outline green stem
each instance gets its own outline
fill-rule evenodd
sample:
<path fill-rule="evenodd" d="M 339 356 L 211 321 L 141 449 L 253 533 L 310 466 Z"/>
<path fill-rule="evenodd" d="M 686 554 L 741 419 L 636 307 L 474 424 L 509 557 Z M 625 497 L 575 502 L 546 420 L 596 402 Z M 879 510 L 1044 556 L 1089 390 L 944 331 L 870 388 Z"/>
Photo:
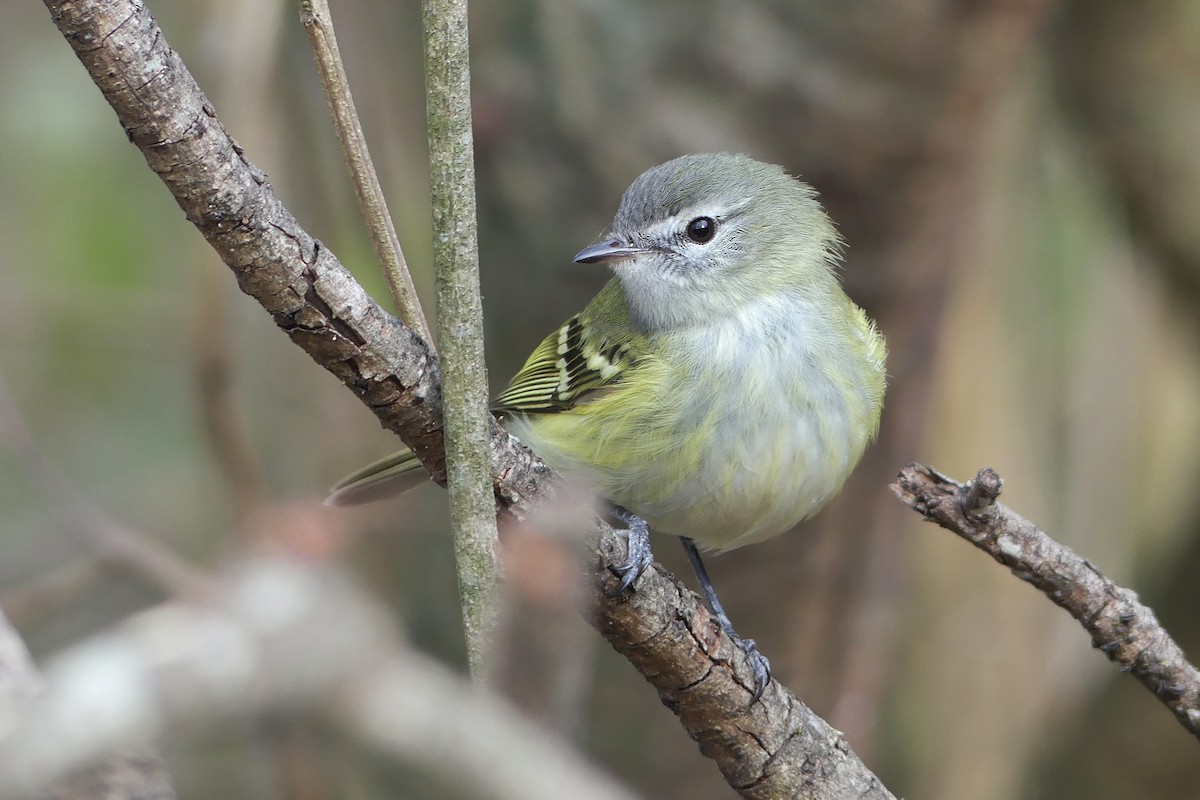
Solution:
<path fill-rule="evenodd" d="M 438 338 L 442 371 L 447 481 L 467 648 L 472 675 L 480 681 L 494 623 L 494 589 L 498 576 L 497 535 L 490 452 L 487 384 L 483 353 L 483 324 L 478 272 L 466 0 L 423 0 L 428 131 L 430 158 Z"/>

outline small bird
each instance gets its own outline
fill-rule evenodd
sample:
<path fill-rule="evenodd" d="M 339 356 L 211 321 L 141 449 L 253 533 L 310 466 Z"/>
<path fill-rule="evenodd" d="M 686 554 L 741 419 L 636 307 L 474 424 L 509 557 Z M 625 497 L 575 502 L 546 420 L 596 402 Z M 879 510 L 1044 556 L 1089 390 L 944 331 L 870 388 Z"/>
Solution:
<path fill-rule="evenodd" d="M 698 549 L 726 551 L 777 536 L 818 511 L 839 490 L 877 432 L 885 385 L 886 344 L 871 320 L 842 290 L 837 275 L 841 241 L 811 188 L 779 168 L 740 154 L 685 155 L 645 171 L 625 192 L 609 231 L 574 257 L 577 263 L 604 263 L 616 274 L 584 309 L 544 339 L 493 405 L 507 428 L 553 468 L 589 487 L 614 505 L 614 516 L 628 526 L 628 559 L 617 570 L 626 591 L 652 561 L 648 530 L 680 536 L 709 604 L 722 627 L 750 657 L 756 675 L 755 700 L 770 682 L 770 665 L 752 641 L 736 635 L 704 568 Z M 411 453 L 401 453 L 358 471 L 335 486 L 328 502 L 351 505 L 409 485 L 422 468 Z"/>

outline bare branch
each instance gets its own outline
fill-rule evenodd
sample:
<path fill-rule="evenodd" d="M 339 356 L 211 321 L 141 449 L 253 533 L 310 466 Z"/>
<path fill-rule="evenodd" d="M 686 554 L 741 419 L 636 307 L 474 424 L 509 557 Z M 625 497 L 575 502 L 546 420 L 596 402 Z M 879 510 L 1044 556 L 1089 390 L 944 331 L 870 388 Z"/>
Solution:
<path fill-rule="evenodd" d="M 503 702 L 469 686 L 446 668 L 396 643 L 386 611 L 372 602 L 344 575 L 311 560 L 262 558 L 235 565 L 206 603 L 169 604 L 136 615 L 121 626 L 63 654 L 49 667 L 41 694 L 16 715 L 0 737 L 0 798 L 33 797 L 58 779 L 122 747 L 141 743 L 162 731 L 255 714 L 268 709 L 320 709 L 370 746 L 412 762 L 447 784 L 466 788 L 474 796 L 496 800 L 631 800 L 632 795 Z"/>
<path fill-rule="evenodd" d="M 1003 482 L 992 469 L 981 469 L 974 480 L 963 485 L 922 464 L 911 464 L 904 468 L 891 488 L 902 501 L 929 520 L 956 533 L 1010 569 L 1018 577 L 1034 586 L 1078 621 L 1091 636 L 1096 647 L 1150 690 L 1194 736 L 1200 737 L 1200 672 L 1188 662 L 1181 648 L 1161 626 L 1152 610 L 1139 602 L 1135 592 L 1117 585 L 1086 559 L 1047 535 L 1032 523 L 996 501 Z"/>
<path fill-rule="evenodd" d="M 354 183 L 359 203 L 398 312 L 405 324 L 424 338 L 433 350 L 433 339 L 409 270 L 368 149 L 338 48 L 330 11 L 326 0 L 302 0 L 300 16 L 310 39 L 324 92 L 334 119 L 339 141 Z"/>
<path fill-rule="evenodd" d="M 132 0 L 85 3 L 78 0 L 46 0 L 55 22 L 116 112 L 124 129 L 192 222 L 235 275 L 242 290 L 256 299 L 298 346 L 339 379 L 416 452 L 439 483 L 445 481 L 442 441 L 441 393 L 437 360 L 425 342 L 378 306 L 325 246 L 305 232 L 272 190 L 265 174 L 248 161 L 216 117 L 216 112 L 142 3 Z M 548 478 L 549 469 L 494 423 L 491 429 L 492 462 L 498 502 L 517 511 L 528 510 L 531 497 Z"/>
<path fill-rule="evenodd" d="M 157 756 L 147 753 L 132 754 L 127 751 L 53 788 L 48 800 L 172 800 L 175 796 L 163 763 Z M 19 721 L 43 690 L 44 683 L 23 641 L 4 615 L 0 612 L 0 731 L 9 732 Z"/>
<path fill-rule="evenodd" d="M 624 546 L 617 537 L 605 537 L 597 556 L 606 579 L 593 584 L 597 612 L 594 625 L 656 688 L 663 703 L 675 712 L 704 755 L 714 760 L 731 786 L 749 800 L 852 798 L 879 800 L 893 797 L 850 748 L 844 737 L 777 681 L 773 679 L 759 702 L 749 703 L 756 680 L 744 651 L 728 638 L 699 598 L 656 563 L 635 583 L 636 591 L 625 601 L 617 591 L 620 581 L 613 567 L 625 562 Z"/>

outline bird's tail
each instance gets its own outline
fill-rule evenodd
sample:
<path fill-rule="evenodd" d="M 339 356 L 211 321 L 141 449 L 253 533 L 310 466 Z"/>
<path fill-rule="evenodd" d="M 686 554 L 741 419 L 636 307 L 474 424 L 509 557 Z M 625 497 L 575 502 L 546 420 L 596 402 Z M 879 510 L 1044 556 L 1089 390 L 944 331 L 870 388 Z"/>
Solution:
<path fill-rule="evenodd" d="M 430 478 L 423 465 L 412 451 L 406 449 L 364 467 L 338 481 L 331 489 L 324 503 L 331 506 L 345 506 L 358 505 L 393 496 L 421 484 Z"/>

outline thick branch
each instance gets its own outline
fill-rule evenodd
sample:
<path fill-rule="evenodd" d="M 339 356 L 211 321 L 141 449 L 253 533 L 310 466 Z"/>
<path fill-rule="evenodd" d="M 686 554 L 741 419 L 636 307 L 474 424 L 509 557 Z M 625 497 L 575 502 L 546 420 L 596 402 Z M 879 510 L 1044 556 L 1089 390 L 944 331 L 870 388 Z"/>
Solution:
<path fill-rule="evenodd" d="M 234 273 L 242 289 L 262 304 L 282 329 L 320 365 L 335 375 L 422 459 L 436 480 L 445 483 L 438 363 L 419 338 L 380 309 L 325 247 L 304 231 L 272 191 L 264 175 L 246 159 L 146 9 L 136 0 L 46 0 L 55 21 L 118 116 L 124 128 L 184 211 Z M 700 600 L 667 574 L 651 568 L 639 580 L 629 602 L 613 597 L 612 564 L 624 562 L 624 544 L 604 525 L 590 535 L 598 555 L 587 578 L 594 584 L 598 630 L 639 669 L 731 783 L 749 798 L 891 798 L 839 735 L 775 682 L 761 702 L 748 706 L 753 675 L 740 651 L 711 623 Z M 495 496 L 499 507 L 522 516 L 552 483 L 552 473 L 531 453 L 492 423 L 490 435 Z"/>
<path fill-rule="evenodd" d="M 418 337 L 378 306 L 325 246 L 306 232 L 274 193 L 264 173 L 248 161 L 216 117 L 216 112 L 170 46 L 148 10 L 137 0 L 102 2 L 47 0 L 53 19 L 116 112 L 125 131 L 169 189 L 189 219 L 232 270 L 242 290 L 256 299 L 298 346 L 338 378 L 419 455 L 437 481 L 444 482 L 441 428 L 441 397 L 437 360 Z M 548 469 L 496 425 L 491 426 L 491 444 L 498 499 L 503 506 L 526 510 L 531 496 L 545 481 Z"/>
<path fill-rule="evenodd" d="M 902 470 L 892 488 L 900 499 L 924 517 L 956 533 L 983 550 L 1073 616 L 1090 634 L 1096 647 L 1150 690 L 1194 736 L 1200 737 L 1200 671 L 1188 662 L 1181 648 L 1160 625 L 1151 609 L 1139 602 L 1135 593 L 1114 583 L 1087 560 L 1051 538 L 1029 521 L 997 502 L 1003 481 L 992 469 L 981 469 L 974 480 L 962 485 L 923 464 L 911 464 Z"/>
<path fill-rule="evenodd" d="M 754 800 L 774 800 L 783 798 L 884 800 L 893 796 L 865 766 L 839 733 L 778 682 L 772 679 L 760 702 L 749 704 L 755 677 L 744 651 L 730 640 L 698 597 L 655 563 L 635 584 L 636 591 L 625 601 L 616 593 L 620 581 L 611 567 L 626 562 L 622 540 L 610 536 L 601 540 L 597 567 L 604 579 L 594 583 L 597 616 L 593 624 L 656 688 L 663 703 L 675 713 L 704 755 L 715 760 L 729 784 L 744 797 Z"/>

